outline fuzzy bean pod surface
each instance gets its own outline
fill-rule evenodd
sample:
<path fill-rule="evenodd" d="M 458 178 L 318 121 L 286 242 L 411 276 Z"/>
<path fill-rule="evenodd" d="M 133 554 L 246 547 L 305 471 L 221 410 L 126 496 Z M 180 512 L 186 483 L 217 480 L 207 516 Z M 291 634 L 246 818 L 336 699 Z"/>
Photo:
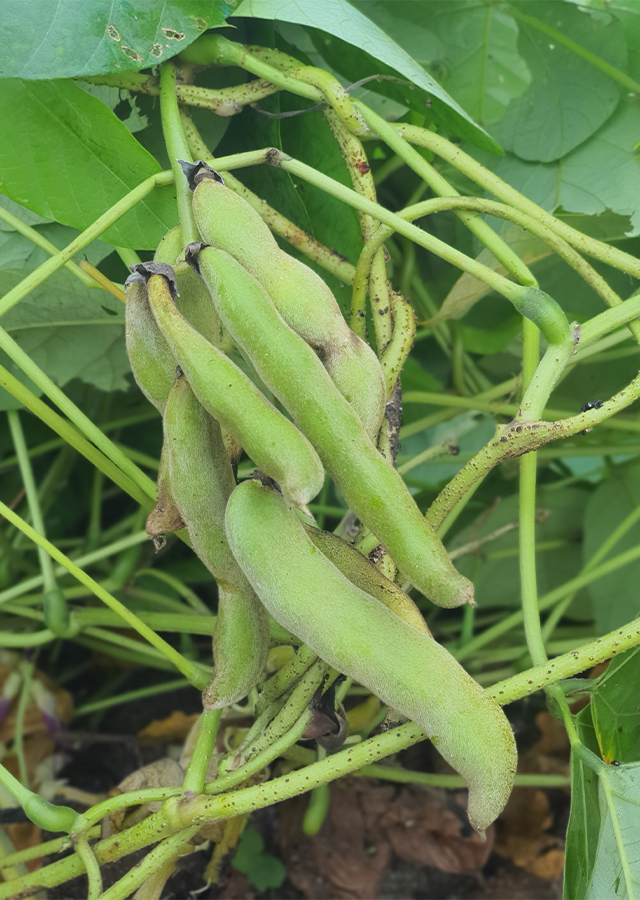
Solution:
<path fill-rule="evenodd" d="M 147 399 L 162 413 L 175 378 L 176 368 L 175 359 L 164 337 L 159 329 L 149 305 L 147 288 L 143 277 L 134 274 L 128 278 L 125 284 L 126 299 L 125 322 L 126 347 L 135 380 Z"/>
<path fill-rule="evenodd" d="M 195 188 L 193 199 L 194 215 L 200 232 L 205 242 L 231 255 L 262 284 L 287 324 L 316 350 L 338 389 L 354 408 L 368 434 L 373 438 L 379 429 L 384 412 L 386 388 L 382 369 L 372 348 L 349 328 L 329 287 L 311 268 L 280 249 L 267 225 L 248 203 L 218 180 L 210 177 L 202 177 Z M 205 176 L 208 168 L 202 165 L 201 171 Z"/>
<path fill-rule="evenodd" d="M 319 550 L 335 565 L 337 569 L 355 585 L 381 602 L 410 625 L 423 633 L 430 635 L 430 631 L 420 611 L 414 602 L 401 588 L 379 571 L 375 564 L 352 545 L 335 534 L 321 530 L 303 523 L 307 535 Z"/>
<path fill-rule="evenodd" d="M 288 326 L 262 287 L 233 257 L 212 247 L 203 247 L 197 257 L 197 264 L 217 306 L 223 325 L 264 382 L 290 413 L 295 423 L 311 442 L 347 503 L 386 548 L 400 569 L 415 586 L 438 606 L 455 607 L 473 600 L 473 585 L 453 567 L 441 542 L 416 505 L 398 472 L 388 464 L 373 444 L 352 407 L 339 392 L 312 348 Z"/>
<path fill-rule="evenodd" d="M 377 600 L 351 583 L 309 539 L 301 522 L 277 491 L 251 480 L 235 489 L 227 505 L 226 529 L 231 549 L 262 602 L 277 621 L 302 639 L 321 659 L 363 684 L 387 704 L 420 724 L 444 758 L 466 779 L 469 789 L 468 815 L 473 826 L 481 835 L 502 811 L 512 789 L 517 757 L 514 738 L 509 724 L 499 705 L 481 688 L 442 646 L 406 623 Z"/>
<path fill-rule="evenodd" d="M 219 425 L 199 403 L 185 376 L 180 376 L 176 380 L 169 397 L 164 416 L 164 437 L 172 494 L 186 524 L 193 548 L 218 582 L 218 615 L 213 637 L 214 675 L 203 693 L 204 709 L 216 709 L 236 702 L 245 696 L 258 682 L 266 663 L 270 641 L 268 615 L 231 553 L 225 534 L 224 521 L 226 503 L 235 486 L 235 481 Z"/>
<path fill-rule="evenodd" d="M 240 369 L 190 325 L 178 311 L 172 298 L 169 282 L 163 275 L 151 275 L 148 284 L 150 303 L 157 322 L 199 401 L 214 418 L 237 439 L 258 466 L 281 486 L 286 495 L 297 505 L 307 504 L 321 489 L 324 479 L 322 464 L 310 443 L 293 424 L 274 408 Z"/>

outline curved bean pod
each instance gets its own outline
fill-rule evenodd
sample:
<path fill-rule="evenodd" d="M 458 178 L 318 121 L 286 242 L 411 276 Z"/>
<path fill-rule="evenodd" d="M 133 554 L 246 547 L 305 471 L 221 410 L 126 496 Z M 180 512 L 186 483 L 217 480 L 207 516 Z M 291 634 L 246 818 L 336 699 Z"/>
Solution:
<path fill-rule="evenodd" d="M 218 582 L 218 614 L 213 639 L 214 673 L 203 693 L 204 709 L 216 709 L 237 702 L 251 690 L 261 677 L 269 650 L 269 624 L 267 612 L 257 597 L 231 553 L 224 530 L 224 519 L 226 503 L 235 486 L 235 480 L 218 423 L 205 411 L 196 398 L 186 378 L 182 376 L 177 378 L 169 396 L 164 417 L 165 442 L 172 493 L 187 527 L 193 548 Z"/>
<path fill-rule="evenodd" d="M 416 505 L 397 471 L 388 464 L 370 440 L 353 408 L 339 392 L 311 347 L 289 328 L 260 284 L 230 255 L 211 247 L 203 247 L 196 258 L 200 271 L 210 290 L 223 324 L 236 344 L 249 359 L 265 384 L 284 405 L 300 429 L 310 440 L 347 503 L 386 548 L 406 577 L 433 602 L 443 607 L 454 607 L 473 600 L 473 585 L 454 568 L 441 542 Z"/>
<path fill-rule="evenodd" d="M 316 350 L 338 389 L 354 408 L 368 434 L 372 437 L 377 433 L 383 418 L 386 394 L 385 381 L 382 369 L 372 348 L 349 328 L 329 287 L 311 268 L 280 249 L 266 223 L 246 201 L 213 177 L 205 177 L 209 167 L 201 165 L 193 198 L 194 217 L 205 242 L 230 254 L 263 285 L 287 324 Z"/>
<path fill-rule="evenodd" d="M 365 556 L 352 545 L 336 535 L 302 523 L 307 535 L 314 544 L 352 584 L 369 594 L 382 603 L 415 629 L 430 636 L 430 631 L 420 611 L 414 602 L 401 588 L 388 578 Z"/>
<path fill-rule="evenodd" d="M 127 351 L 135 380 L 149 401 L 162 413 L 175 378 L 176 364 L 173 354 L 158 327 L 150 307 L 145 281 L 142 276 L 131 275 L 125 283 L 126 301 L 125 318 L 126 326 L 125 331 Z"/>
<path fill-rule="evenodd" d="M 511 792 L 517 757 L 512 730 L 499 705 L 477 684 L 451 655 L 433 639 L 418 632 L 374 598 L 352 584 L 313 544 L 295 513 L 275 491 L 253 480 L 237 487 L 227 504 L 226 529 L 231 549 L 263 603 L 276 620 L 297 635 L 326 662 L 366 686 L 384 702 L 420 724 L 444 758 L 466 779 L 469 789 L 468 813 L 471 824 L 481 835 L 502 810 Z"/>
<path fill-rule="evenodd" d="M 242 371 L 192 327 L 176 309 L 168 280 L 163 275 L 151 275 L 148 284 L 149 299 L 155 317 L 193 391 L 206 410 L 246 448 L 248 454 L 259 467 L 279 484 L 286 495 L 297 505 L 306 505 L 320 490 L 324 480 L 322 465 L 312 446 L 296 427 L 270 404 Z"/>

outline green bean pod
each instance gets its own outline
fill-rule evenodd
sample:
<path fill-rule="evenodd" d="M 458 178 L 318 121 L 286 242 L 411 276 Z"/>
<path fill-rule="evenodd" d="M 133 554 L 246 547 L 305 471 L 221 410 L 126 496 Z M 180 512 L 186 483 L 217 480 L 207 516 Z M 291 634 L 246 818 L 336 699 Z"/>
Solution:
<path fill-rule="evenodd" d="M 211 572 L 218 583 L 218 614 L 213 639 L 214 673 L 203 693 L 204 709 L 216 709 L 238 701 L 252 689 L 261 677 L 266 661 L 270 642 L 268 615 L 231 553 L 225 534 L 224 519 L 226 503 L 235 486 L 235 480 L 218 423 L 201 406 L 184 376 L 178 376 L 170 394 L 163 419 L 172 494 L 186 524 L 193 549 Z"/>
<path fill-rule="evenodd" d="M 379 571 L 375 564 L 352 545 L 335 534 L 318 529 L 303 522 L 306 533 L 313 543 L 350 582 L 382 603 L 411 626 L 424 634 L 432 635 L 420 611 L 412 599 L 396 584 Z"/>
<path fill-rule="evenodd" d="M 211 247 L 203 247 L 197 255 L 197 264 L 217 306 L 223 325 L 239 348 L 255 367 L 259 376 L 290 413 L 295 423 L 311 442 L 347 503 L 386 548 L 400 569 L 415 586 L 438 606 L 455 607 L 473 600 L 473 585 L 453 567 L 441 542 L 416 505 L 397 470 L 388 465 L 373 444 L 352 407 L 339 392 L 311 347 L 287 325 L 262 287 L 237 261 L 224 252 Z"/>
<path fill-rule="evenodd" d="M 229 548 L 224 530 L 224 519 L 226 503 L 236 485 L 231 466 L 223 443 L 219 424 L 199 403 L 186 377 L 180 375 L 173 385 L 163 419 L 164 443 L 173 498 L 187 527 L 193 549 L 209 569 L 218 583 L 224 586 L 238 585 L 245 581 Z"/>
<path fill-rule="evenodd" d="M 254 480 L 238 486 L 226 506 L 226 532 L 232 551 L 265 606 L 277 621 L 302 639 L 323 660 L 368 688 L 381 700 L 421 726 L 442 755 L 465 779 L 469 788 L 468 816 L 472 825 L 481 835 L 505 806 L 513 784 L 517 758 L 514 738 L 509 724 L 500 707 L 440 644 L 416 630 L 377 600 L 351 583 L 313 544 L 297 516 L 278 493 Z"/>
<path fill-rule="evenodd" d="M 126 348 L 135 380 L 147 399 L 162 413 L 175 378 L 176 364 L 173 354 L 158 327 L 148 302 L 148 295 L 144 277 L 132 274 L 125 283 L 126 300 L 125 319 Z"/>
<path fill-rule="evenodd" d="M 272 406 L 239 368 L 187 323 L 175 307 L 169 282 L 163 275 L 151 275 L 148 284 L 150 303 L 155 317 L 194 393 L 208 412 L 241 443 L 257 466 L 280 485 L 284 493 L 297 505 L 306 505 L 320 490 L 325 479 L 322 464 L 310 443 L 293 424 Z"/>
<path fill-rule="evenodd" d="M 267 225 L 253 208 L 242 198 L 213 177 L 206 177 L 209 166 L 200 166 L 193 198 L 194 217 L 205 242 L 230 254 L 263 285 L 287 324 L 316 350 L 338 389 L 354 408 L 368 434 L 372 437 L 377 434 L 384 413 L 386 388 L 383 371 L 372 348 L 349 328 L 329 287 L 312 269 L 280 249 Z"/>

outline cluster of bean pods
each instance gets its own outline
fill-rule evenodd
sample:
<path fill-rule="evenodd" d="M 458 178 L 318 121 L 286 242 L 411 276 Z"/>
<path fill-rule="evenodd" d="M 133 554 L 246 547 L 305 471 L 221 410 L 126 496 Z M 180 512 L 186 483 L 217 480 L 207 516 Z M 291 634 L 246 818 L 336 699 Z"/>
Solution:
<path fill-rule="evenodd" d="M 179 228 L 171 231 L 159 245 L 154 262 L 135 266 L 127 284 L 127 347 L 136 382 L 163 416 L 164 440 L 158 482 L 158 503 L 146 524 L 151 537 L 160 542 L 163 534 L 186 526 L 193 548 L 218 582 L 219 608 L 213 641 L 214 673 L 203 694 L 204 709 L 218 709 L 244 697 L 262 678 L 270 640 L 269 615 L 329 665 L 367 687 L 390 707 L 419 724 L 445 758 L 469 783 L 469 820 L 481 834 L 502 810 L 511 790 L 517 759 L 512 731 L 500 707 L 432 637 L 414 602 L 351 544 L 308 523 L 303 509 L 320 492 L 326 473 L 362 523 L 387 551 L 404 577 L 436 604 L 447 608 L 473 602 L 473 585 L 456 571 L 440 541 L 416 505 L 396 469 L 374 445 L 386 408 L 385 376 L 372 349 L 349 329 L 330 290 L 315 272 L 280 249 L 264 221 L 203 162 L 182 165 L 192 191 L 193 215 L 202 241 L 182 248 Z M 237 462 L 243 449 L 260 470 L 256 477 L 236 485 Z M 246 364 L 240 369 L 221 348 L 222 335 L 238 349 Z M 280 402 L 290 419 L 266 399 L 264 387 Z"/>

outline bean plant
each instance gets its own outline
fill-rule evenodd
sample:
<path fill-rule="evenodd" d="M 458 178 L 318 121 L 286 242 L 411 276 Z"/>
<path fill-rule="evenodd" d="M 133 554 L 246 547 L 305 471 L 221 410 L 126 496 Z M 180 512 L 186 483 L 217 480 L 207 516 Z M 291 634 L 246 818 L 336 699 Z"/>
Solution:
<path fill-rule="evenodd" d="M 88 898 L 159 897 L 179 858 L 211 826 L 246 820 L 251 812 L 308 792 L 305 831 L 315 834 L 326 815 L 329 782 L 353 772 L 406 783 L 468 789 L 468 818 L 483 841 L 516 787 L 567 785 L 567 777 L 518 775 L 516 741 L 504 708 L 535 693 L 565 726 L 571 747 L 572 810 L 567 839 L 565 897 L 632 897 L 638 893 L 636 699 L 638 620 L 597 608 L 591 620 L 583 598 L 637 559 L 635 487 L 621 490 L 627 514 L 607 530 L 587 527 L 588 557 L 577 571 L 566 534 L 542 541 L 541 529 L 589 491 L 595 520 L 601 484 L 640 449 L 623 438 L 640 427 L 629 408 L 640 396 L 636 343 L 640 340 L 640 263 L 633 251 L 640 180 L 631 151 L 596 182 L 589 147 L 620 147 L 636 123 L 639 85 L 612 48 L 625 27 L 630 48 L 640 35 L 637 13 L 620 4 L 516 3 L 301 3 L 220 0 L 173 12 L 158 4 L 117 4 L 95 30 L 69 1 L 54 24 L 42 5 L 48 39 L 27 32 L 16 9 L 7 18 L 0 106 L 17 124 L 0 145 L 2 253 L 26 263 L 0 299 L 0 379 L 8 424 L 4 465 L 18 473 L 26 504 L 2 502 L 1 646 L 23 651 L 21 699 L 29 696 L 35 653 L 71 642 L 176 674 L 203 695 L 182 783 L 122 792 L 80 813 L 30 790 L 19 729 L 14 743 L 20 778 L 0 763 L 0 781 L 34 823 L 61 836 L 35 849 L 2 851 L 0 898 L 26 897 L 85 873 Z M 87 534 L 71 541 L 51 525 L 51 499 L 64 468 L 83 457 L 93 475 Z M 411 29 L 439 40 L 454 61 L 465 40 L 482 48 L 482 76 L 475 94 L 456 60 L 449 72 L 431 56 L 427 73 L 411 55 Z M 557 121 L 570 64 L 602 103 L 568 127 Z M 453 774 L 416 773 L 401 767 L 397 754 L 428 738 Z M 527 118 L 544 78 L 535 60 L 563 89 L 535 125 Z M 142 861 L 106 889 L 101 866 L 147 848 Z M 113 835 L 99 831 L 110 814 L 157 803 Z M 64 361 L 53 345 L 66 317 L 81 334 Z M 25 862 L 71 847 L 75 852 L 28 874 Z M 101 511 L 108 494 L 127 514 L 107 529 Z M 215 608 L 188 586 L 205 578 L 215 585 Z M 501 564 L 518 557 L 518 604 Z M 58 437 L 29 447 L 34 420 Z M 176 559 L 200 563 L 192 579 L 171 571 Z M 104 404 L 126 385 L 124 416 Z M 370 698 L 370 714 L 355 727 L 353 709 Z M 596 397 L 589 373 L 610 369 Z M 32 334 L 50 328 L 46 358 Z M 117 696 L 79 709 L 84 714 L 124 700 Z M 58 451 L 43 479 L 37 457 Z M 144 435 L 161 424 L 161 453 Z M 556 179 L 556 194 L 541 191 L 535 179 Z M 250 727 L 234 727 L 229 709 L 250 719 Z M 585 208 L 580 190 L 607 198 Z M 611 659 L 600 678 L 577 678 Z M 21 562 L 30 546 L 37 548 L 37 566 Z M 127 426 L 135 433 L 125 444 L 113 433 Z M 552 572 L 547 550 L 562 557 Z"/>

